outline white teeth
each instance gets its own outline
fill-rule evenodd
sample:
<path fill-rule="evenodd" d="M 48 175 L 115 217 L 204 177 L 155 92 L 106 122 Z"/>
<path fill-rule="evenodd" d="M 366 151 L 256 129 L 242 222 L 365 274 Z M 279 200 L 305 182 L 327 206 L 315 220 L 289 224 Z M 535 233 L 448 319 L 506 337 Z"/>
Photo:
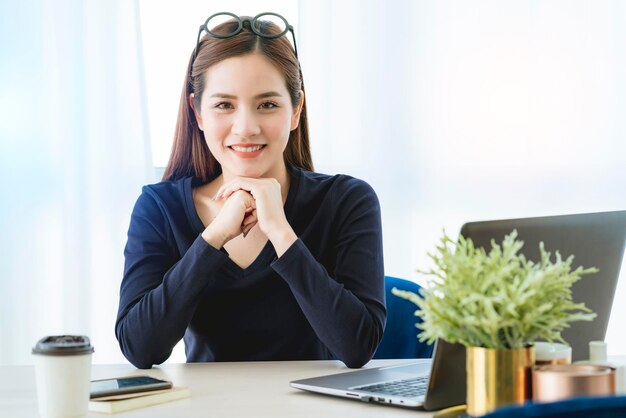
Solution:
<path fill-rule="evenodd" d="M 231 146 L 231 148 L 238 152 L 255 152 L 259 150 L 263 147 L 263 145 L 259 145 L 257 146 L 249 147 Z"/>

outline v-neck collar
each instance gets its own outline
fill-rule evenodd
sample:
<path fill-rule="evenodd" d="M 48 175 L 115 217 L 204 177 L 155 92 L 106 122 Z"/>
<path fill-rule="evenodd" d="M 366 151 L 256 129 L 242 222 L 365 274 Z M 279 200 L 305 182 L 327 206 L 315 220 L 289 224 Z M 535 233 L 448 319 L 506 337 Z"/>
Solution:
<path fill-rule="evenodd" d="M 188 219 L 195 235 L 199 235 L 204 231 L 205 227 L 197 212 L 193 199 L 193 189 L 205 184 L 201 180 L 196 177 L 191 176 L 184 179 L 183 188 L 185 207 Z M 258 270 L 269 267 L 271 260 L 276 258 L 276 254 L 272 244 L 269 239 L 253 262 L 247 268 L 243 269 L 239 266 L 229 257 L 224 267 L 243 276 L 247 276 Z M 290 183 L 287 197 L 284 208 L 287 221 L 291 224 L 297 194 L 298 194 L 301 177 L 301 169 L 287 166 L 290 177 Z M 223 247 L 221 251 L 227 253 Z"/>

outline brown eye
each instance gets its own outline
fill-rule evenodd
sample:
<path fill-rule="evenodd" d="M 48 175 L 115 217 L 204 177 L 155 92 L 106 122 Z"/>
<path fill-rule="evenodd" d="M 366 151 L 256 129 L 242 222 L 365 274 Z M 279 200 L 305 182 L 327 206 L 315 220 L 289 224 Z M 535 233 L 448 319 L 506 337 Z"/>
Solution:
<path fill-rule="evenodd" d="M 263 102 L 259 107 L 262 109 L 273 109 L 278 107 L 278 105 L 276 103 L 272 102 Z"/>

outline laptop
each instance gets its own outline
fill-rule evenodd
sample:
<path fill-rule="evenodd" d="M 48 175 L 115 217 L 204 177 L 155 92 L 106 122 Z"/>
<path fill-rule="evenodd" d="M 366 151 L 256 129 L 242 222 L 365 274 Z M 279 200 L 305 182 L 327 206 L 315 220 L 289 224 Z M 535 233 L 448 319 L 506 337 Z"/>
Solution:
<path fill-rule="evenodd" d="M 465 347 L 459 344 L 450 344 L 443 340 L 438 340 L 435 347 L 433 359 L 423 359 L 407 364 L 361 370 L 293 381 L 289 384 L 295 388 L 331 395 L 371 402 L 432 410 L 440 409 L 465 403 L 466 392 Z"/>
<path fill-rule="evenodd" d="M 553 254 L 558 250 L 563 258 L 574 255 L 573 270 L 579 266 L 599 268 L 599 273 L 585 276 L 571 288 L 574 302 L 582 302 L 598 315 L 592 322 L 580 321 L 572 323 L 561 335 L 572 347 L 572 357 L 574 361 L 588 357 L 588 341 L 604 339 L 626 244 L 626 211 L 608 212 L 466 223 L 460 231 L 463 236 L 471 239 L 477 247 L 491 248 L 491 239 L 501 244 L 503 237 L 516 228 L 519 239 L 525 242 L 521 251 L 528 259 L 539 261 L 539 242 L 544 241 L 545 249 Z M 435 347 L 433 359 L 422 359 L 406 364 L 355 371 L 289 382 L 292 387 L 314 392 L 370 402 L 434 410 L 465 403 L 466 380 L 465 371 L 465 350 L 463 346 L 439 340 Z"/>

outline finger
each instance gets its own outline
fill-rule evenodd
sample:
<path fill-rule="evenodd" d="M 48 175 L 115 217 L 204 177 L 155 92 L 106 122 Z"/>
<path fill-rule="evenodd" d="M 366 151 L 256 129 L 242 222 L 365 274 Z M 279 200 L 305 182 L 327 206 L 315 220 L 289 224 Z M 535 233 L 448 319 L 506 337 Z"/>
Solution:
<path fill-rule="evenodd" d="M 234 193 L 241 190 L 246 192 L 249 193 L 249 190 L 246 189 L 241 187 L 237 187 L 237 185 L 234 185 L 224 190 L 221 194 L 221 198 L 226 199 L 228 198 Z"/>
<path fill-rule="evenodd" d="M 227 197 L 231 195 L 234 190 L 238 190 L 237 184 L 238 180 L 234 180 L 224 184 L 219 188 L 214 197 L 214 200 L 219 200 Z"/>
<path fill-rule="evenodd" d="M 251 223 L 256 222 L 257 222 L 257 220 L 256 216 L 252 216 L 250 215 L 245 217 L 242 223 L 242 226 L 245 226 Z"/>
<path fill-rule="evenodd" d="M 254 189 L 254 183 L 248 180 L 240 179 L 236 179 L 222 185 L 214 197 L 214 200 L 218 200 L 224 198 L 228 198 L 230 195 L 238 190 L 243 190 L 248 192 L 252 194 L 252 190 Z"/>
<path fill-rule="evenodd" d="M 220 190 L 212 197 L 212 199 L 210 200 L 217 201 L 223 198 L 223 192 L 224 191 Z"/>
<path fill-rule="evenodd" d="M 226 188 L 221 188 L 214 197 L 213 200 L 217 200 L 226 199 L 232 195 L 235 192 L 239 190 L 243 190 L 245 189 L 237 188 L 234 186 L 230 186 Z"/>
<path fill-rule="evenodd" d="M 250 231 L 257 223 L 256 220 L 254 223 L 247 225 L 242 228 L 243 235 L 244 239 Z"/>
<path fill-rule="evenodd" d="M 251 223 L 242 227 L 242 231 L 247 234 L 257 223 L 256 221 L 255 221 Z"/>

